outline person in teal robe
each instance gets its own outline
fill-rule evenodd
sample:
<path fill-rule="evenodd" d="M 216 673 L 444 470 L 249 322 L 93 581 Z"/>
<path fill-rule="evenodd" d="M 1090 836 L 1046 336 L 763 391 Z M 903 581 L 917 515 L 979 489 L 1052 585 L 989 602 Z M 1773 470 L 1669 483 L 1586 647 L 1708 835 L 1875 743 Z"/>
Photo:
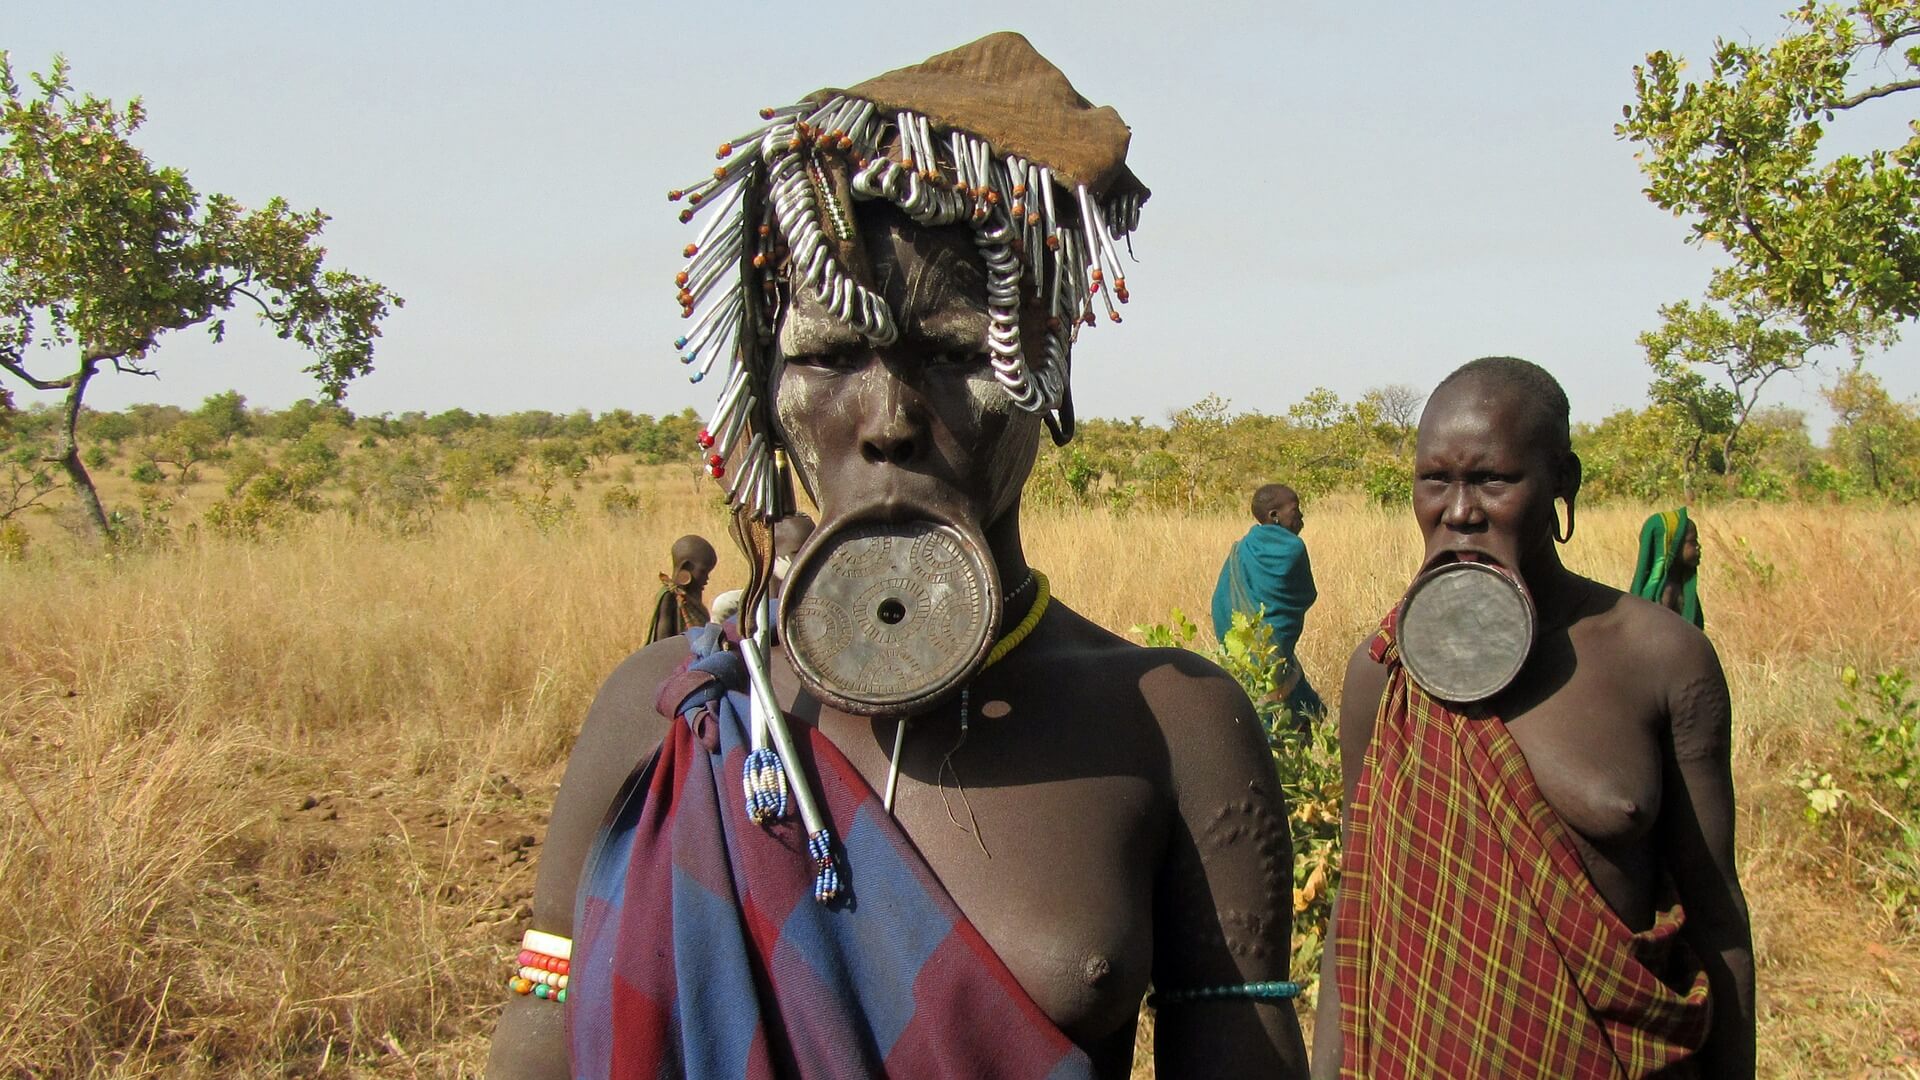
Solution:
<path fill-rule="evenodd" d="M 1704 628 L 1704 619 L 1697 592 L 1697 572 L 1700 559 L 1700 548 L 1696 524 L 1690 520 L 1686 507 L 1650 515 L 1641 531 L 1638 559 L 1630 591 L 1636 595 L 1677 612 L 1697 627 Z"/>
<path fill-rule="evenodd" d="M 1236 610 L 1256 614 L 1271 628 L 1273 642 L 1288 662 L 1288 673 L 1280 688 L 1297 724 L 1326 713 L 1324 704 L 1299 664 L 1296 651 L 1307 611 L 1318 598 L 1307 549 L 1299 534 L 1305 523 L 1296 491 L 1283 484 L 1268 484 L 1255 491 L 1251 507 L 1256 524 L 1232 548 L 1221 570 L 1210 608 L 1215 637 L 1225 638 Z"/>

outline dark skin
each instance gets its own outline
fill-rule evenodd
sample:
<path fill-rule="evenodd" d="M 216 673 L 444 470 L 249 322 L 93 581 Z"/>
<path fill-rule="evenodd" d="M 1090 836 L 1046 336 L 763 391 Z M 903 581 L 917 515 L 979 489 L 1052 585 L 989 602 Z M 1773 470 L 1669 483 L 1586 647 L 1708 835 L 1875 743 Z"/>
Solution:
<path fill-rule="evenodd" d="M 1123 1079 L 1130 1070 L 1136 1011 L 1150 981 L 1163 988 L 1215 986 L 1286 978 L 1290 942 L 1291 868 L 1285 808 L 1257 718 L 1236 682 L 1186 650 L 1144 650 L 1087 621 L 1056 597 L 1027 641 L 972 681 L 972 729 L 941 789 L 939 766 L 959 741 L 957 704 L 943 701 L 910 720 L 894 814 L 944 886 L 1040 1008 L 1092 1057 L 1098 1076 Z M 780 426 L 820 505 L 823 531 L 847 516 L 968 518 L 980 528 L 1006 590 L 1027 577 L 1019 527 L 1019 491 L 1034 457 L 1039 425 L 993 383 L 984 354 L 984 278 L 966 230 L 921 230 L 883 207 L 858 208 L 868 255 L 903 331 L 895 346 L 873 348 L 800 297 L 779 329 L 787 360 L 774 378 Z M 534 927 L 570 935 L 574 892 L 590 838 L 622 780 L 657 746 L 667 723 L 653 709 L 654 688 L 686 658 L 685 643 L 669 640 L 633 655 L 607 681 L 590 712 L 555 805 L 536 887 Z M 1305 1052 L 1290 1004 L 1240 1001 L 1170 1006 L 1157 1019 L 1156 1060 L 1164 1076 L 1305 1076 Z M 802 688 L 780 652 L 772 665 L 776 696 L 794 722 L 818 726 L 878 790 L 884 786 L 896 723 L 825 708 Z M 495 1041 L 490 1076 L 565 1076 L 560 1008 L 519 997 L 509 1002 Z M 1009 629 L 1033 603 L 1030 588 L 1001 619 Z"/>
<path fill-rule="evenodd" d="M 1436 392 L 1422 419 L 1416 448 L 1415 517 L 1426 541 L 1425 568 L 1460 559 L 1489 562 L 1519 571 L 1537 607 L 1539 634 L 1517 681 L 1486 704 L 1507 724 L 1547 802 L 1569 826 L 1590 878 L 1608 905 L 1636 932 L 1651 926 L 1664 880 L 1670 880 L 1687 916 L 1684 934 L 1707 968 L 1714 1011 L 1711 1034 L 1698 1059 L 1704 1075 L 1724 1078 L 1754 1075 L 1753 981 L 1750 925 L 1734 857 L 1734 804 L 1730 764 L 1731 701 L 1717 655 L 1703 634 L 1668 610 L 1575 574 L 1561 565 L 1552 534 L 1556 497 L 1572 502 L 1579 487 L 1579 463 L 1571 453 L 1556 454 L 1532 404 L 1493 380 L 1467 378 Z M 1348 801 L 1354 796 L 1388 674 L 1362 644 L 1352 655 L 1345 678 L 1340 719 L 1343 780 Z M 1332 949 L 1327 950 L 1313 1053 L 1315 1076 L 1337 1077 L 1341 1044 Z"/>
<path fill-rule="evenodd" d="M 1257 490 L 1252 501 L 1252 510 L 1257 523 L 1279 525 L 1296 534 L 1300 533 L 1305 523 L 1297 493 L 1285 484 L 1268 484 Z"/>
<path fill-rule="evenodd" d="M 679 588 L 683 607 L 689 607 L 701 622 L 705 621 L 704 589 L 717 562 L 717 554 L 710 543 L 700 536 L 690 534 L 679 538 L 673 546 L 671 553 L 674 565 L 672 580 Z M 656 608 L 649 639 L 656 640 L 672 636 L 676 633 L 673 607 L 661 602 Z"/>
<path fill-rule="evenodd" d="M 1685 526 L 1672 568 L 1662 589 L 1660 601 L 1662 605 L 1676 612 L 1682 611 L 1684 606 L 1684 584 L 1697 573 L 1701 553 L 1696 525 L 1690 519 Z"/>

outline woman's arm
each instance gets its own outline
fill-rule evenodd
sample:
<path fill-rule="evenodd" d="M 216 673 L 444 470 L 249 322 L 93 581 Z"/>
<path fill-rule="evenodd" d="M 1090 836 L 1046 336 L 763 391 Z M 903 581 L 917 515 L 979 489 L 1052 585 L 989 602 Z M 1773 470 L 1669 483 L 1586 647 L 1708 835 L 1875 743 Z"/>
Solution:
<path fill-rule="evenodd" d="M 1667 673 L 1669 736 L 1665 747 L 1662 804 L 1658 827 L 1665 859 L 1686 914 L 1683 933 L 1707 969 L 1713 1016 L 1709 1037 L 1700 1057 L 1705 1074 L 1720 1077 L 1752 1077 L 1755 1070 L 1754 979 L 1750 919 L 1738 875 L 1734 848 L 1735 806 L 1730 763 L 1731 707 L 1729 692 L 1719 660 L 1707 638 L 1688 626 L 1681 646 L 1667 651 L 1673 666 Z"/>
<path fill-rule="evenodd" d="M 656 690 L 688 654 L 685 640 L 675 636 L 632 655 L 606 680 L 592 705 L 573 750 L 550 816 L 548 832 L 541 851 L 533 901 L 532 928 L 571 938 L 574 898 L 590 845 L 612 803 L 628 777 L 658 745 L 666 726 L 653 705 Z M 494 1080 L 563 1080 L 571 1074 L 561 1004 L 510 992 L 492 1043 L 486 1075 Z M 509 972 L 499 972 L 503 985 Z"/>
<path fill-rule="evenodd" d="M 1347 808 L 1353 800 L 1386 682 L 1386 668 L 1371 658 L 1371 638 L 1351 653 L 1345 676 L 1339 712 L 1342 779 L 1342 852 L 1347 848 Z M 1330 923 L 1323 938 L 1323 952 L 1314 1027 L 1313 1076 L 1317 1078 L 1338 1078 L 1343 1051 L 1340 1027 L 1334 926 Z M 1332 910 L 1336 919 L 1339 898 L 1336 891 Z"/>
<path fill-rule="evenodd" d="M 1174 811 L 1167 852 L 1155 884 L 1153 984 L 1163 1000 L 1188 992 L 1287 981 L 1291 951 L 1292 865 L 1286 807 L 1261 725 L 1240 686 L 1210 665 L 1195 659 L 1174 662 L 1147 680 L 1166 692 L 1147 694 L 1167 736 Z M 1229 996 L 1161 1005 L 1155 1019 L 1155 1058 L 1158 1075 L 1173 1077 L 1232 1076 L 1305 1077 L 1306 1058 L 1292 999 Z"/>

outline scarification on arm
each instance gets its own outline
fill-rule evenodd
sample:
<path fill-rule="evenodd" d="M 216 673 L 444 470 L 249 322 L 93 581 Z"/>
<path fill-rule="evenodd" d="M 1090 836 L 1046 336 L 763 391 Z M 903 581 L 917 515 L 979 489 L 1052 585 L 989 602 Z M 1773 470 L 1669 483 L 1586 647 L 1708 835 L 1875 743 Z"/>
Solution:
<path fill-rule="evenodd" d="M 1675 694 L 1671 720 L 1673 749 L 1677 763 L 1723 759 L 1730 755 L 1731 731 L 1731 705 L 1730 694 L 1723 675 L 1717 669 L 1699 674 L 1685 683 Z"/>
<path fill-rule="evenodd" d="M 1182 889 L 1188 902 L 1181 905 L 1182 917 L 1172 929 L 1187 947 L 1224 948 L 1237 958 L 1267 959 L 1276 955 L 1276 947 L 1286 940 L 1285 913 L 1290 911 L 1291 879 L 1290 836 L 1285 818 L 1273 811 L 1270 796 L 1251 784 L 1250 797 L 1229 802 L 1208 816 L 1195 844 L 1199 858 L 1213 873 L 1188 875 Z M 1241 895 L 1213 896 L 1207 883 L 1210 878 Z"/>

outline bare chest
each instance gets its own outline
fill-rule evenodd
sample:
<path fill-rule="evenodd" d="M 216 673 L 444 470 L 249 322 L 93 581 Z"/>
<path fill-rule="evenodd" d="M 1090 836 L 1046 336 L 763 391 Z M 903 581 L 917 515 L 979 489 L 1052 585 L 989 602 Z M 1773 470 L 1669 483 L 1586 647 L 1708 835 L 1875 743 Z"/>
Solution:
<path fill-rule="evenodd" d="M 1517 694 L 1521 707 L 1502 710 L 1507 729 L 1522 752 L 1542 796 L 1585 845 L 1591 871 L 1594 853 L 1611 857 L 1616 850 L 1643 839 L 1653 827 L 1661 809 L 1663 754 L 1658 736 L 1661 718 L 1649 705 L 1650 697 L 1630 681 L 1590 665 L 1550 684 Z"/>
<path fill-rule="evenodd" d="M 1164 803 L 1145 761 L 1114 742 L 1072 737 L 1075 718 L 1057 714 L 1043 718 L 994 709 L 998 716 L 972 715 L 963 741 L 956 716 L 922 717 L 908 723 L 893 814 L 953 899 L 1039 1007 L 1073 1039 L 1088 1046 L 1130 1023 L 1150 977 L 1152 949 L 1152 883 L 1164 842 Z M 894 734 L 892 722 L 828 714 L 820 726 L 877 791 L 885 791 Z"/>

